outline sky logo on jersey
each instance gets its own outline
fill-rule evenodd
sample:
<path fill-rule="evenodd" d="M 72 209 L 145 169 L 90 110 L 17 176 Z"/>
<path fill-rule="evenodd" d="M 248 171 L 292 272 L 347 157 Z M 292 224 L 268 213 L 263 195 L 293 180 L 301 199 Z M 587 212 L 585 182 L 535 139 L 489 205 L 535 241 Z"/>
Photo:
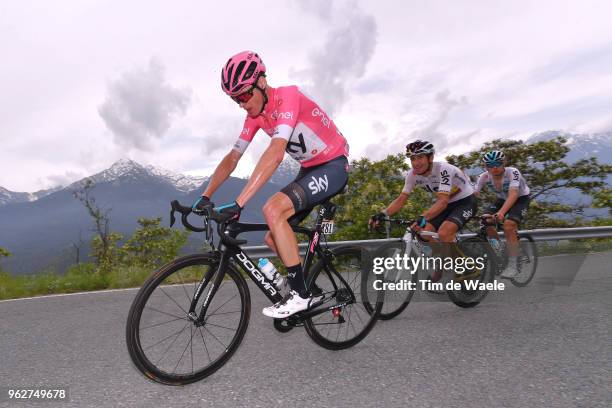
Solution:
<path fill-rule="evenodd" d="M 308 186 L 311 191 L 313 195 L 318 193 L 322 191 L 327 191 L 329 185 L 327 175 L 325 175 L 322 177 L 315 178 L 314 176 L 310 177 L 314 180 L 307 184 L 309 185 Z"/>
<path fill-rule="evenodd" d="M 441 180 L 440 184 L 445 185 L 450 185 L 450 176 L 447 170 L 443 170 L 441 174 Z"/>

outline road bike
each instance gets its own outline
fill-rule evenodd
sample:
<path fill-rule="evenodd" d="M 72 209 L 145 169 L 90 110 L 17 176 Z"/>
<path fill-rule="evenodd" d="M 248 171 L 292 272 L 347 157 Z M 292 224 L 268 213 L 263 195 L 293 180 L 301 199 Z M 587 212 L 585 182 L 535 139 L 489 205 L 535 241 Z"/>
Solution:
<path fill-rule="evenodd" d="M 538 263 L 538 256 L 537 247 L 532 236 L 524 232 L 517 232 L 517 237 L 519 245 L 519 254 L 517 260 L 517 268 L 519 273 L 513 278 L 508 279 L 512 284 L 518 287 L 523 287 L 529 284 L 535 275 Z M 488 236 L 487 231 L 487 226 L 493 226 L 497 232 L 501 227 L 496 218 L 490 215 L 484 215 L 480 217 L 480 227 L 477 233 L 477 237 L 488 242 L 491 254 L 491 260 L 495 268 L 495 275 L 498 277 L 508 264 L 507 244 L 505 239 L 500 239 L 499 235 L 493 236 Z"/>
<path fill-rule="evenodd" d="M 456 305 L 463 308 L 470 308 L 479 304 L 487 294 L 494 278 L 493 267 L 489 259 L 492 253 L 485 240 L 480 237 L 465 238 L 451 244 L 435 243 L 439 240 L 439 236 L 436 232 L 424 231 L 415 232 L 411 227 L 415 220 L 385 218 L 380 221 L 385 221 L 392 225 L 405 226 L 406 230 L 402 238 L 391 240 L 373 251 L 370 259 L 381 258 L 422 259 L 420 268 L 386 268 L 380 275 L 378 287 L 386 283 L 388 289 L 390 284 L 403 284 L 402 289 L 389 289 L 385 291 L 384 303 L 379 315 L 380 320 L 389 320 L 400 314 L 409 304 L 417 288 L 421 287 L 419 277 L 426 278 L 431 281 L 431 275 L 437 272 L 443 274 L 439 280 L 443 289 L 430 291 L 438 293 L 446 293 L 452 302 Z M 456 274 L 457 266 L 453 269 L 445 268 L 438 263 L 426 261 L 428 259 L 441 261 L 442 257 L 435 253 L 425 253 L 424 237 L 428 237 L 435 242 L 427 244 L 430 250 L 443 245 L 450 245 L 453 260 L 459 258 L 476 260 L 480 262 L 473 262 L 473 267 Z M 448 289 L 448 282 L 453 282 L 453 289 Z M 406 289 L 407 285 L 412 285 L 412 290 Z M 423 268 L 424 265 L 431 265 L 431 268 Z M 436 286 L 426 283 L 427 286 Z"/>
<path fill-rule="evenodd" d="M 180 205 L 176 200 L 171 203 L 171 227 L 175 221 L 175 211 L 181 215 L 182 224 L 191 231 L 204 232 L 207 245 L 212 249 L 208 252 L 183 256 L 161 267 L 147 279 L 135 297 L 129 312 L 126 327 L 126 338 L 129 354 L 137 369 L 151 380 L 168 385 L 181 385 L 195 382 L 212 374 L 226 363 L 238 348 L 247 330 L 251 311 L 250 291 L 244 276 L 248 276 L 273 304 L 282 300 L 281 289 L 265 276 L 241 247 L 247 241 L 236 238 L 242 232 L 270 230 L 267 225 L 236 222 L 223 222 L 216 210 L 209 210 L 203 215 L 204 227 L 197 227 L 189 223 L 191 208 Z M 357 246 L 343 246 L 330 250 L 323 235 L 332 225 L 336 206 L 328 200 L 319 208 L 315 228 L 292 226 L 294 231 L 309 236 L 309 241 L 303 267 L 309 290 L 321 300 L 311 308 L 283 319 L 274 319 L 274 327 L 282 333 L 302 325 L 315 344 L 331 350 L 345 349 L 359 343 L 372 330 L 382 306 L 383 292 L 366 295 L 368 274 L 363 267 L 364 251 Z M 216 222 L 220 245 L 215 245 L 211 220 Z"/>

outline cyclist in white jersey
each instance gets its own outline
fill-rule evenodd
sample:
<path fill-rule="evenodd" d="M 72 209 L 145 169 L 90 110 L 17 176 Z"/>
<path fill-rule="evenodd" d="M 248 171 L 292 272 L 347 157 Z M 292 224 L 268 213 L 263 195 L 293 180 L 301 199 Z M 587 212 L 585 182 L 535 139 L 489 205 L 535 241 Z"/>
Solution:
<path fill-rule="evenodd" d="M 298 223 L 310 213 L 313 207 L 342 192 L 348 180 L 348 144 L 331 119 L 318 105 L 295 86 L 273 88 L 267 84 L 265 73 L 266 68 L 258 54 L 251 51 L 244 51 L 230 58 L 222 70 L 221 84 L 223 91 L 247 112 L 243 128 L 231 151 L 221 160 L 203 193 L 192 206 L 194 213 L 202 213 L 213 205 L 210 198 L 236 168 L 239 161 L 258 130 L 262 130 L 270 136 L 271 140 L 267 149 L 261 156 L 244 189 L 232 203 L 217 208 L 226 220 L 238 220 L 243 207 L 269 179 L 280 164 L 286 152 L 302 165 L 295 180 L 270 198 L 263 207 L 263 213 L 270 230 L 265 238 L 266 242 L 280 257 L 287 269 L 290 292 L 280 302 L 263 310 L 264 315 L 276 318 L 284 318 L 313 306 L 321 299 L 310 294 L 307 289 L 298 250 L 297 239 L 290 224 Z"/>
<path fill-rule="evenodd" d="M 435 150 L 433 144 L 427 141 L 418 140 L 406 146 L 406 154 L 410 158 L 412 169 L 407 173 L 404 187 L 398 197 L 382 212 L 371 217 L 370 224 L 375 226 L 382 219 L 398 212 L 405 204 L 410 194 L 415 187 L 420 187 L 436 195 L 436 201 L 431 207 L 418 217 L 415 223 L 411 226 L 415 231 L 424 230 L 433 232 L 438 231 L 440 242 L 449 243 L 454 242 L 457 232 L 476 214 L 477 204 L 472 185 L 462 170 L 448 163 L 433 161 Z M 439 279 L 441 271 L 431 277 L 434 282 Z"/>
<path fill-rule="evenodd" d="M 486 213 L 494 216 L 500 224 L 503 224 L 504 234 L 506 238 L 509 261 L 506 269 L 502 272 L 501 277 L 506 278 L 516 277 L 518 273 L 518 266 L 517 262 L 519 250 L 517 232 L 520 224 L 526 215 L 530 201 L 529 195 L 530 191 L 523 176 L 517 168 L 505 166 L 505 156 L 503 151 L 488 151 L 483 155 L 482 160 L 486 170 L 479 176 L 476 186 L 476 196 L 486 186 L 497 195 L 497 201 L 487 209 Z M 490 237 L 497 237 L 497 232 L 494 227 L 489 226 L 487 232 Z"/>

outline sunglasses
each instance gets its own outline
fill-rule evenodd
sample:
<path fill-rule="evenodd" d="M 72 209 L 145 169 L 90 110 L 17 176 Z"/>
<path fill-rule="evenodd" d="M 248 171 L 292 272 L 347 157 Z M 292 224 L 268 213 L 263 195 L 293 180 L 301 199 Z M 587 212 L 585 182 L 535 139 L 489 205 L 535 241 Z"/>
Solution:
<path fill-rule="evenodd" d="M 247 103 L 253 96 L 254 87 L 251 87 L 250 89 L 236 96 L 233 96 L 232 98 L 237 104 Z"/>
<path fill-rule="evenodd" d="M 488 168 L 498 168 L 503 166 L 503 163 L 499 162 L 496 162 L 492 163 L 487 163 L 486 166 Z"/>

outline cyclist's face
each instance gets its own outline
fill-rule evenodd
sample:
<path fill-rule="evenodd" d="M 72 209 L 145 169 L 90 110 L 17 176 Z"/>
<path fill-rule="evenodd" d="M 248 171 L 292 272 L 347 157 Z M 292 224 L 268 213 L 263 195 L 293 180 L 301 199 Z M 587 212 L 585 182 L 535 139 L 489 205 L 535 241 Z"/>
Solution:
<path fill-rule="evenodd" d="M 417 174 L 421 174 L 427 171 L 430 163 L 433 159 L 433 155 L 429 156 L 423 154 L 419 155 L 410 157 L 411 165 L 414 170 Z"/>
<path fill-rule="evenodd" d="M 489 172 L 494 176 L 499 176 L 503 174 L 505 170 L 505 168 L 502 163 L 502 165 L 496 166 L 487 165 L 486 167 Z"/>
<path fill-rule="evenodd" d="M 258 116 L 261 112 L 263 107 L 264 101 L 264 96 L 261 90 L 256 87 L 253 91 L 253 96 L 246 102 L 240 103 L 240 107 L 244 109 L 250 117 L 254 118 Z M 265 78 L 260 78 L 257 85 L 264 89 L 265 85 Z M 263 86 L 261 85 L 263 81 Z"/>

